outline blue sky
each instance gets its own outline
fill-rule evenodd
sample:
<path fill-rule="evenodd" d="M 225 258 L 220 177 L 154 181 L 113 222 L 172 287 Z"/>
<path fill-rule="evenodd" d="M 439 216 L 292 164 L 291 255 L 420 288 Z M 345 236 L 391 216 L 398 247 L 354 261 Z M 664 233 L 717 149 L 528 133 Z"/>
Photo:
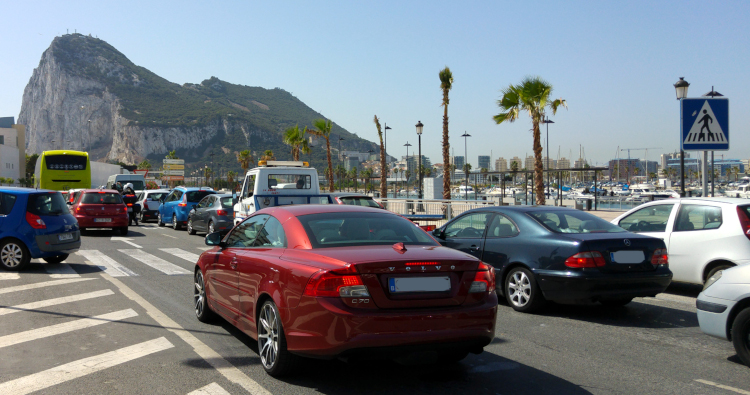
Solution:
<path fill-rule="evenodd" d="M 514 2 L 492 1 L 396 1 L 178 2 L 33 1 L 7 3 L 4 7 L 4 26 L 0 41 L 4 54 L 0 67 L 0 116 L 19 116 L 23 90 L 42 54 L 55 36 L 75 31 L 100 37 L 137 63 L 175 83 L 197 83 L 212 76 L 237 84 L 285 89 L 316 110 L 351 132 L 375 142 L 378 138 L 372 121 L 374 114 L 394 129 L 388 135 L 388 154 L 403 156 L 407 140 L 416 149 L 415 123 L 421 120 L 424 125 L 422 151 L 435 163 L 441 162 L 442 112 L 438 72 L 448 65 L 455 76 L 449 109 L 451 145 L 457 155 L 463 155 L 465 141 L 459 136 L 468 130 L 469 161 L 476 166 L 477 154 L 508 158 L 532 153 L 531 123 L 525 114 L 514 124 L 497 125 L 493 122 L 501 89 L 530 75 L 539 75 L 554 86 L 553 96 L 566 99 L 570 109 L 558 111 L 549 130 L 551 156 L 577 157 L 581 144 L 590 163 L 602 165 L 623 148 L 662 147 L 648 151 L 649 159 L 656 160 L 659 154 L 679 149 L 679 107 L 672 84 L 682 77 L 691 83 L 689 96 L 697 97 L 714 88 L 730 99 L 730 149 L 724 157 L 750 159 L 750 27 L 750 2 L 744 1 L 594 1 Z M 643 151 L 633 151 L 630 155 L 643 157 Z"/>

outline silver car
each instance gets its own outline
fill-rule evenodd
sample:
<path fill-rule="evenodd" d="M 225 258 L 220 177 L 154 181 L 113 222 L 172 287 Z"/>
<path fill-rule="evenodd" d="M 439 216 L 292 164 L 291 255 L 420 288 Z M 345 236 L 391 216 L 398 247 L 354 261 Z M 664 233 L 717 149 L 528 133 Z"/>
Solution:
<path fill-rule="evenodd" d="M 187 226 L 187 232 L 192 235 L 200 231 L 208 234 L 216 232 L 226 233 L 233 228 L 233 198 L 231 194 L 213 194 L 205 196 L 197 205 L 195 205 L 188 214 Z"/>
<path fill-rule="evenodd" d="M 698 321 L 701 329 L 706 334 L 733 342 L 737 354 L 744 364 L 750 367 L 750 266 L 746 265 L 717 272 L 707 281 L 703 291 L 698 297 L 696 303 Z"/>
<path fill-rule="evenodd" d="M 149 219 L 157 219 L 159 205 L 161 204 L 160 200 L 169 194 L 170 190 L 166 189 L 155 189 L 153 190 L 145 190 L 139 193 L 138 195 L 136 204 L 140 205 L 141 208 L 139 216 L 139 221 L 144 224 Z"/>

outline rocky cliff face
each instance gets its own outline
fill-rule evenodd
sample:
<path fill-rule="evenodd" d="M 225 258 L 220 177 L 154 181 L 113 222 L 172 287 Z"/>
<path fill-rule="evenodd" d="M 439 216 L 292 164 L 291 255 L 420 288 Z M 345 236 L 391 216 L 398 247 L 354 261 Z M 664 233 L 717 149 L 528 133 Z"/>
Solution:
<path fill-rule="evenodd" d="M 123 55 L 101 40 L 77 34 L 57 37 L 44 53 L 25 90 L 18 122 L 27 126 L 27 153 L 39 153 L 45 150 L 65 148 L 88 151 L 93 159 L 137 163 L 145 158 L 158 159 L 173 149 L 188 161 L 204 159 L 213 152 L 230 157 L 238 150 L 249 148 L 257 152 L 272 148 L 278 159 L 286 159 L 288 149 L 281 144 L 281 132 L 297 122 L 301 127 L 323 117 L 283 90 L 270 90 L 232 85 L 214 78 L 199 84 L 175 85 L 143 68 L 133 64 Z M 333 133 L 346 137 L 347 149 L 378 150 L 376 145 L 361 139 L 336 126 Z"/>

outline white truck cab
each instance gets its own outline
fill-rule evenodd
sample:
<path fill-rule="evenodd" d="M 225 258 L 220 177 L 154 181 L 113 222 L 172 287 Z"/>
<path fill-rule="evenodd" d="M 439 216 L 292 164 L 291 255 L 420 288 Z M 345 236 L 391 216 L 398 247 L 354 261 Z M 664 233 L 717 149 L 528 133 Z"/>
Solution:
<path fill-rule="evenodd" d="M 269 207 L 297 204 L 331 204 L 330 195 L 320 193 L 318 175 L 316 169 L 308 167 L 307 162 L 295 161 L 259 161 L 259 167 L 248 170 L 245 176 L 242 189 L 238 197 L 238 202 L 234 207 L 234 225 L 238 224 L 254 212 Z"/>

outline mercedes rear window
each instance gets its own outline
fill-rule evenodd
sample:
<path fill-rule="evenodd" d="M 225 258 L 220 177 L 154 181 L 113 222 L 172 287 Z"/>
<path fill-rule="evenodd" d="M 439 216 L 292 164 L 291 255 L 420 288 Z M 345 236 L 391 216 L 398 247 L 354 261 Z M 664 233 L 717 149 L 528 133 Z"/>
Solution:
<path fill-rule="evenodd" d="M 201 190 L 197 191 L 191 191 L 186 193 L 187 195 L 187 202 L 193 203 L 197 203 L 201 200 L 206 196 L 215 193 L 212 191 L 204 190 Z"/>
<path fill-rule="evenodd" d="M 52 192 L 50 193 L 46 193 L 30 194 L 28 198 L 27 211 L 33 214 L 41 216 L 54 216 L 58 215 L 69 214 L 68 207 L 60 192 Z"/>
<path fill-rule="evenodd" d="M 120 195 L 115 193 L 104 193 L 95 192 L 91 193 L 84 193 L 81 199 L 81 204 L 121 204 L 123 203 L 122 199 Z"/>
<path fill-rule="evenodd" d="M 313 247 L 318 248 L 381 245 L 392 245 L 399 242 L 409 245 L 422 245 L 439 246 L 434 240 L 422 230 L 409 221 L 399 216 L 389 214 L 367 213 L 345 213 L 337 212 L 306 215 L 297 217 L 303 226 Z"/>
<path fill-rule="evenodd" d="M 556 233 L 614 233 L 627 232 L 626 230 L 591 214 L 578 211 L 534 211 L 527 214 L 548 229 Z"/>

